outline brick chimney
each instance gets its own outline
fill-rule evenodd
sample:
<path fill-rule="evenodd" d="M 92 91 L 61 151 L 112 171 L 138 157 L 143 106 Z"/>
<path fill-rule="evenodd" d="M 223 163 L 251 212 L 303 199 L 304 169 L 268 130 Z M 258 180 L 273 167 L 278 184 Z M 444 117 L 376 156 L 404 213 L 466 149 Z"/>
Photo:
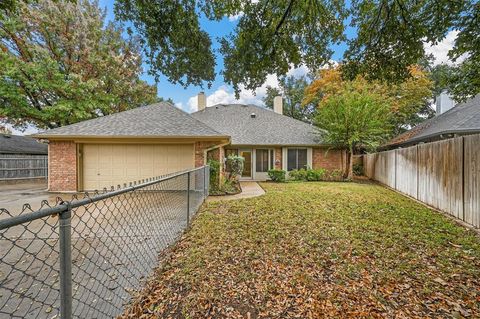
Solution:
<path fill-rule="evenodd" d="M 283 114 L 283 100 L 282 96 L 276 96 L 274 97 L 273 106 L 274 112 L 279 114 Z"/>
<path fill-rule="evenodd" d="M 205 110 L 206 106 L 206 96 L 204 92 L 200 92 L 197 97 L 198 112 L 199 111 Z"/>

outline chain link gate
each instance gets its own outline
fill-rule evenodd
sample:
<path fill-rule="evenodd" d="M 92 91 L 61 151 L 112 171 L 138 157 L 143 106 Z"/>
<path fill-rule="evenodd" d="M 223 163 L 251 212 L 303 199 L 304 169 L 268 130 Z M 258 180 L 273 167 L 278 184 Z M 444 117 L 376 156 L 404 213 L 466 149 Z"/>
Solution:
<path fill-rule="evenodd" d="M 92 195 L 85 193 L 81 199 L 76 196 L 69 202 L 58 200 L 52 207 L 44 200 L 41 210 L 33 211 L 27 203 L 19 214 L 14 214 L 4 209 L 0 209 L 0 317 L 5 315 L 12 318 L 110 318 L 120 314 L 134 292 L 141 288 L 143 282 L 158 263 L 159 254 L 179 238 L 208 194 L 209 180 L 209 166 L 141 181 Z"/>

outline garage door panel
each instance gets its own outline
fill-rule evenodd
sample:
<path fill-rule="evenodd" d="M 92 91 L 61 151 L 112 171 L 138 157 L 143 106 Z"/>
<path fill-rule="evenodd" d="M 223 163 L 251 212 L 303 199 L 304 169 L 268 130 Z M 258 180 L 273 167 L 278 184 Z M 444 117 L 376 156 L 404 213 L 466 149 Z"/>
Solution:
<path fill-rule="evenodd" d="M 194 149 L 193 144 L 177 145 L 161 145 L 163 144 L 149 145 L 117 144 L 85 144 L 83 147 L 83 185 L 85 190 L 102 189 L 105 187 L 115 186 L 152 177 L 187 169 L 194 167 Z"/>

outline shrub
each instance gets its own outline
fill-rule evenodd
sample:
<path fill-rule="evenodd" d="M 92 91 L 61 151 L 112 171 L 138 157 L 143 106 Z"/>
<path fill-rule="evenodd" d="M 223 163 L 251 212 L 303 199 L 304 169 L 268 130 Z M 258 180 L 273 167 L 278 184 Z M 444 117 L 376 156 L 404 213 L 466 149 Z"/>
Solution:
<path fill-rule="evenodd" d="M 344 179 L 342 178 L 343 174 L 342 170 L 338 169 L 334 170 L 332 170 L 327 172 L 325 176 L 325 180 L 332 181 L 339 181 Z"/>
<path fill-rule="evenodd" d="M 226 158 L 226 163 L 227 171 L 229 172 L 228 177 L 228 179 L 232 181 L 236 180 L 239 175 L 240 177 L 242 173 L 244 168 L 244 158 L 240 156 L 235 155 L 231 155 Z"/>
<path fill-rule="evenodd" d="M 219 161 L 211 159 L 209 159 L 207 164 L 208 164 L 210 168 L 209 172 L 210 174 L 209 178 L 210 182 L 210 189 L 213 191 L 218 191 L 219 189 L 220 166 L 220 165 Z"/>
<path fill-rule="evenodd" d="M 310 169 L 306 170 L 306 180 L 309 181 L 320 181 L 324 179 L 325 174 L 326 170 L 321 168 L 319 169 Z"/>
<path fill-rule="evenodd" d="M 307 171 L 304 169 L 296 170 L 296 169 L 289 172 L 289 178 L 294 180 L 297 181 L 306 181 L 307 179 Z"/>
<path fill-rule="evenodd" d="M 354 163 L 356 164 L 353 164 L 353 174 L 356 176 L 363 176 L 364 172 L 363 173 L 364 167 L 363 169 L 363 164 L 358 163 Z"/>
<path fill-rule="evenodd" d="M 285 179 L 286 173 L 284 170 L 272 169 L 267 171 L 267 173 L 270 179 L 275 182 L 285 182 L 286 178 Z"/>
<path fill-rule="evenodd" d="M 294 180 L 297 181 L 319 181 L 323 180 L 326 175 L 326 170 L 322 168 L 316 169 L 311 169 L 307 168 L 307 169 L 294 170 L 289 172 L 289 177 Z"/>

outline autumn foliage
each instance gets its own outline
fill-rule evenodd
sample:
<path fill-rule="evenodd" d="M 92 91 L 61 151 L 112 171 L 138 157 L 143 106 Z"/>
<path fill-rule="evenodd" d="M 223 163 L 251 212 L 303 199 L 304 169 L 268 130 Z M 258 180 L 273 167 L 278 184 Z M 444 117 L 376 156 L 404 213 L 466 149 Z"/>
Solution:
<path fill-rule="evenodd" d="M 431 98 L 433 85 L 426 72 L 416 65 L 409 66 L 410 77 L 399 83 L 392 84 L 375 80 L 372 81 L 360 76 L 351 81 L 343 79 L 341 67 L 329 68 L 320 71 L 317 77 L 305 91 L 305 97 L 303 103 L 306 104 L 316 101 L 321 108 L 328 98 L 345 90 L 347 86 L 355 90 L 360 93 L 365 92 L 376 94 L 382 97 L 386 103 L 390 104 L 390 111 L 392 115 L 393 127 L 392 134 L 396 134 L 418 123 L 418 114 L 423 108 L 428 107 Z"/>

